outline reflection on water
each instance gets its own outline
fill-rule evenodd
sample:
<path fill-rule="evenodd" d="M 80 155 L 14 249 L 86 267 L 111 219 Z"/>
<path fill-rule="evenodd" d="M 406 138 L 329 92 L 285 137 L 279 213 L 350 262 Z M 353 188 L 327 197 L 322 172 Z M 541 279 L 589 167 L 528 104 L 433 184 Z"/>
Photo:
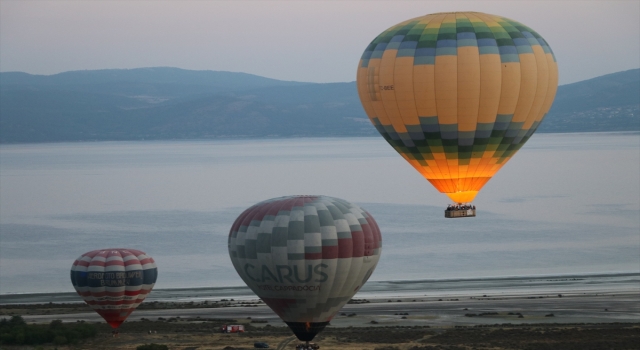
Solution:
<path fill-rule="evenodd" d="M 246 207 L 263 199 L 294 194 L 324 194 L 355 202 L 367 209 L 377 220 L 383 234 L 383 254 L 372 281 L 621 272 L 639 272 L 640 221 L 640 133 L 603 133 L 599 134 L 538 134 L 490 181 L 477 198 L 478 216 L 473 219 L 450 220 L 442 217 L 448 198 L 438 193 L 380 138 L 300 139 L 162 142 L 120 142 L 0 146 L 0 293 L 72 290 L 67 273 L 74 259 L 88 250 L 118 246 L 142 249 L 154 257 L 159 265 L 158 288 L 225 286 L 242 285 L 227 256 L 226 237 L 233 221 Z"/>

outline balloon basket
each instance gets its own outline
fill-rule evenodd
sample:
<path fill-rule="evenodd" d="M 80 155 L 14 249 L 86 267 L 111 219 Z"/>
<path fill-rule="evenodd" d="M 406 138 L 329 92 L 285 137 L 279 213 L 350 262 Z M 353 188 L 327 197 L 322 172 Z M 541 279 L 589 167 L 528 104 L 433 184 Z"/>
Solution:
<path fill-rule="evenodd" d="M 476 217 L 476 210 L 475 206 L 469 205 L 457 205 L 453 206 L 449 206 L 444 212 L 445 218 L 455 218 Z"/>
<path fill-rule="evenodd" d="M 301 343 L 297 345 L 296 346 L 296 350 L 316 350 L 320 349 L 320 346 L 314 343 L 304 342 L 306 343 Z"/>

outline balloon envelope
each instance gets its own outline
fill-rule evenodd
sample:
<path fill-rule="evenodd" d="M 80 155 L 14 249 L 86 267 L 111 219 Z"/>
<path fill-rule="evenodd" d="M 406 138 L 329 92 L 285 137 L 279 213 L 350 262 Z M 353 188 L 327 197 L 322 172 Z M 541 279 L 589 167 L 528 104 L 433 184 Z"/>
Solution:
<path fill-rule="evenodd" d="M 157 268 L 153 259 L 140 250 L 113 248 L 87 252 L 74 261 L 71 270 L 71 281 L 77 293 L 99 314 L 114 328 L 118 328 L 146 297 L 153 287 L 157 278 Z"/>
<path fill-rule="evenodd" d="M 230 257 L 235 269 L 246 284 L 285 321 L 300 340 L 309 341 L 328 324 L 331 319 L 365 283 L 375 268 L 381 254 L 381 235 L 376 222 L 368 212 L 344 200 L 323 196 L 292 196 L 272 199 L 257 204 L 244 211 L 235 221 L 230 231 L 228 243 Z"/>
<path fill-rule="evenodd" d="M 360 100 L 371 121 L 383 137 L 399 153 L 437 189 L 459 203 L 472 201 L 480 189 L 520 148 L 534 132 L 550 108 L 556 94 L 558 79 L 557 62 L 547 42 L 536 32 L 523 24 L 503 17 L 475 12 L 453 12 L 432 14 L 402 22 L 386 30 L 372 41 L 362 55 L 357 72 L 357 84 Z"/>

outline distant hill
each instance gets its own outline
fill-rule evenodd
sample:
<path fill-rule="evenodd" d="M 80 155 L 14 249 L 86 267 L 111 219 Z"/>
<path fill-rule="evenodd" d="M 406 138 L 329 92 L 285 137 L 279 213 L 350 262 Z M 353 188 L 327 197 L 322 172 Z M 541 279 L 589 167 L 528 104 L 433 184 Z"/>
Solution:
<path fill-rule="evenodd" d="M 323 84 L 283 81 L 242 73 L 207 71 L 193 71 L 163 67 L 116 70 L 74 71 L 47 76 L 13 72 L 0 73 L 0 143 L 17 143 L 102 140 L 197 139 L 251 137 L 282 137 L 371 136 L 377 134 L 361 107 L 354 82 Z M 608 75 L 560 87 L 551 111 L 539 128 L 538 132 L 567 132 L 640 130 L 640 68 Z"/>
<path fill-rule="evenodd" d="M 640 131 L 640 69 L 634 69 L 606 75 L 575 83 L 559 86 L 556 98 L 549 113 L 536 132 L 584 132 L 607 131 Z"/>
<path fill-rule="evenodd" d="M 305 85 L 306 83 L 283 81 L 267 78 L 245 73 L 214 71 L 197 71 L 166 67 L 157 67 L 153 68 L 123 69 L 90 70 L 65 72 L 53 75 L 35 75 L 19 72 L 10 72 L 0 73 L 0 86 L 4 89 L 36 88 L 43 89 L 61 89 L 71 91 L 90 91 L 96 93 L 129 96 L 161 96 L 166 98 L 252 89 L 264 87 Z"/>

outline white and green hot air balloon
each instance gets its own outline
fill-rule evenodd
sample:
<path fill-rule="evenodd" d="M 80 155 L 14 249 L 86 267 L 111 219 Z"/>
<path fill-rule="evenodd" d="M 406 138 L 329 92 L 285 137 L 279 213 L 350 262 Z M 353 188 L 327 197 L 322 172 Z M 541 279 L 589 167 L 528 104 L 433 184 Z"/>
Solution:
<path fill-rule="evenodd" d="M 381 253 L 381 235 L 376 222 L 368 212 L 344 200 L 325 196 L 289 196 L 264 201 L 247 209 L 237 218 L 230 231 L 228 245 L 231 261 L 242 279 L 279 317 L 283 319 L 301 341 L 311 341 L 366 282 L 376 267 Z"/>

